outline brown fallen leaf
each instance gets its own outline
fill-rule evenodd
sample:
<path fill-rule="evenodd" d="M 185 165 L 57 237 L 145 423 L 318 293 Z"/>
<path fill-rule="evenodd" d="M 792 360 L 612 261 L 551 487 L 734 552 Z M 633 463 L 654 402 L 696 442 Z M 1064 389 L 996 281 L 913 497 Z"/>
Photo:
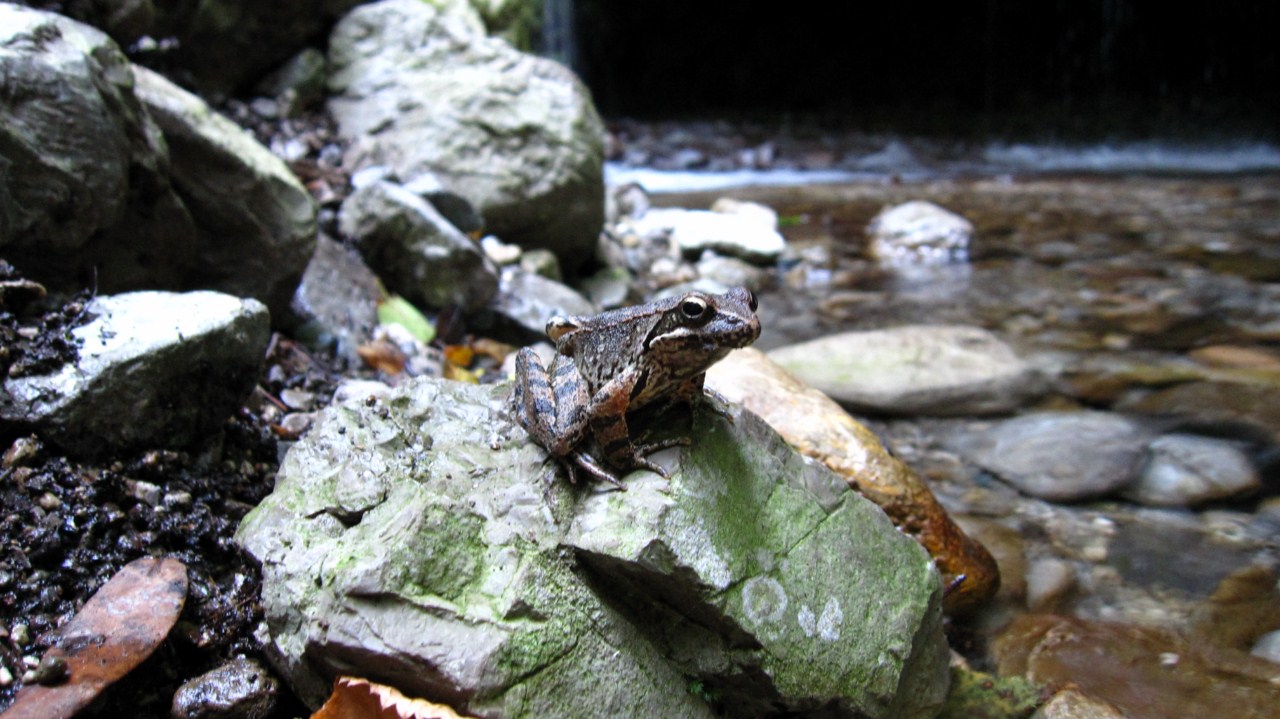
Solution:
<path fill-rule="evenodd" d="M 356 347 L 356 352 L 366 366 L 383 372 L 389 375 L 397 375 L 404 371 L 406 360 L 404 353 L 391 342 L 384 340 L 376 340 Z"/>
<path fill-rule="evenodd" d="M 340 677 L 335 680 L 333 692 L 324 705 L 312 715 L 310 719 L 467 719 L 447 706 L 407 697 L 394 688 L 354 677 Z"/>
<path fill-rule="evenodd" d="M 88 600 L 78 613 L 59 630 L 57 638 L 45 654 L 42 663 L 64 663 L 66 680 L 54 686 L 28 685 L 19 691 L 14 702 L 4 714 L 4 719 L 49 719 L 70 717 L 90 703 L 106 688 L 150 656 L 166 637 L 181 613 L 187 593 L 186 566 L 176 558 L 146 557 L 132 562 L 122 568 Z"/>

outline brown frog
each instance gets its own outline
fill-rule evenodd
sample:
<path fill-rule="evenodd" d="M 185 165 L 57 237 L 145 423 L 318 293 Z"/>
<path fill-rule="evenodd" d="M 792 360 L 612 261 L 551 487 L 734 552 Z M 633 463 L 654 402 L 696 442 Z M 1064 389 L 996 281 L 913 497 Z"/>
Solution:
<path fill-rule="evenodd" d="M 526 347 L 517 354 L 514 409 L 518 421 L 542 447 L 565 466 L 571 481 L 575 481 L 574 464 L 622 489 L 617 477 L 599 464 L 584 448 L 589 434 L 609 464 L 619 469 L 646 468 L 667 477 L 665 469 L 643 456 L 665 447 L 690 442 L 686 437 L 639 445 L 632 441 L 626 415 L 655 402 L 692 402 L 702 398 L 705 371 L 732 350 L 751 344 L 760 334 L 756 297 L 744 288 L 734 288 L 720 295 L 695 291 L 633 307 L 609 311 L 589 317 L 554 317 L 547 323 L 547 334 L 556 346 L 556 355 L 549 370 L 532 350 Z"/>

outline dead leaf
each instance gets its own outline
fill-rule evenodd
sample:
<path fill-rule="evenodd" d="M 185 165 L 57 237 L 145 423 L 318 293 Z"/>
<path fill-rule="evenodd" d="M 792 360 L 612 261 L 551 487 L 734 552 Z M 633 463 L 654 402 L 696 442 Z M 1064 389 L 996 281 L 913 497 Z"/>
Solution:
<path fill-rule="evenodd" d="M 384 340 L 375 340 L 375 341 L 361 345 L 356 348 L 357 353 L 365 365 L 389 375 L 397 375 L 404 371 L 406 360 L 405 354 L 391 342 Z"/>
<path fill-rule="evenodd" d="M 147 557 L 133 561 L 121 569 L 87 601 L 78 613 L 59 630 L 57 638 L 45 654 L 42 662 L 65 662 L 67 680 L 55 686 L 27 685 L 19 691 L 14 702 L 4 714 L 5 719 L 45 719 L 70 717 L 95 699 L 103 690 L 149 657 L 165 639 L 181 613 L 187 593 L 186 566 L 175 558 Z"/>
<path fill-rule="evenodd" d="M 444 349 L 444 356 L 450 363 L 463 368 L 469 367 L 474 359 L 474 352 L 471 346 L 465 345 L 446 345 Z"/>
<path fill-rule="evenodd" d="M 354 677 L 339 677 L 334 684 L 334 689 L 330 697 L 322 707 L 312 715 L 310 719 L 467 719 L 447 706 L 407 697 L 394 688 Z"/>

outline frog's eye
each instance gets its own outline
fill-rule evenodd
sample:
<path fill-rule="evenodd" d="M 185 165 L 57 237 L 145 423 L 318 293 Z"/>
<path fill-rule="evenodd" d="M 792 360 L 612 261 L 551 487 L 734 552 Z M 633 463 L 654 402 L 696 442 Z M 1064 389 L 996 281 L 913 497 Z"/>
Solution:
<path fill-rule="evenodd" d="M 698 297 L 692 296 L 682 300 L 679 306 L 680 311 L 685 318 L 691 320 L 697 320 L 703 317 L 707 313 L 708 307 L 706 301 Z"/>

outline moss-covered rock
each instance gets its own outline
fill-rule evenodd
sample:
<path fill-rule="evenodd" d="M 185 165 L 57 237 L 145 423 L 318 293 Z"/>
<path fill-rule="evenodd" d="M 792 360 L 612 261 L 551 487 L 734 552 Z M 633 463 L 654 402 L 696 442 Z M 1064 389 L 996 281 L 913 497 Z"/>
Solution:
<path fill-rule="evenodd" d="M 286 458 L 274 493 L 246 519 L 237 538 L 262 564 L 270 650 L 277 666 L 309 703 L 319 703 L 336 674 L 357 674 L 486 717 L 712 716 L 718 711 L 749 717 L 785 711 L 826 716 L 914 717 L 935 714 L 945 693 L 947 652 L 941 635 L 938 579 L 923 551 L 825 468 L 801 459 L 752 414 L 694 413 L 693 447 L 656 456 L 673 470 L 670 481 L 644 471 L 627 477 L 628 492 L 564 483 L 557 465 L 505 416 L 510 389 L 423 379 L 382 400 L 330 408 Z M 688 423 L 688 415 L 673 415 L 672 425 Z"/>

